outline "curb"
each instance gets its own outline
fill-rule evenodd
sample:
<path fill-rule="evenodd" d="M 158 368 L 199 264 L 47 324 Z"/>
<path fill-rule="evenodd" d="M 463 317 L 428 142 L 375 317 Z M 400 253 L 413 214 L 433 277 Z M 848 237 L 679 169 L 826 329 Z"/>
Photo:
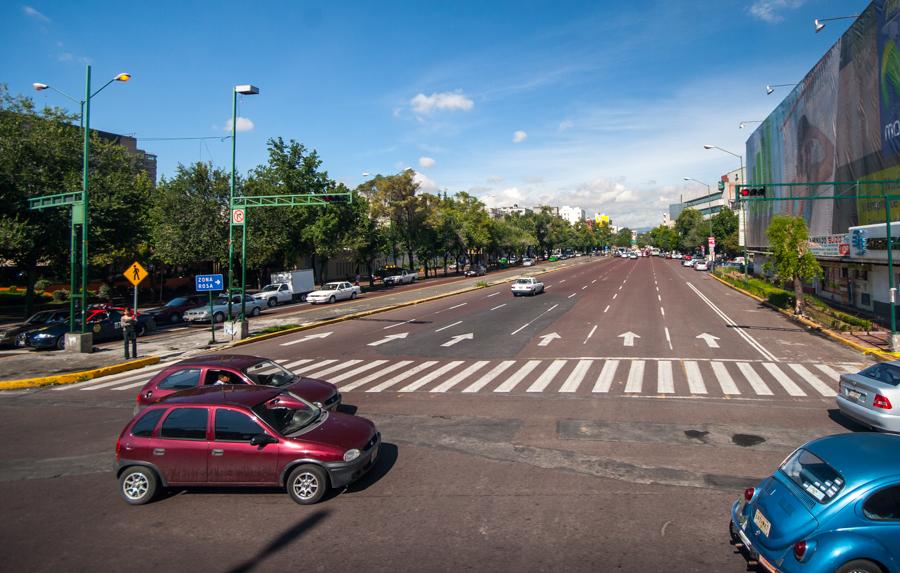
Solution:
<path fill-rule="evenodd" d="M 832 330 L 825 327 L 807 318 L 795 315 L 791 312 L 776 306 L 764 299 L 730 283 L 719 277 L 711 273 L 708 275 L 722 284 L 734 290 L 759 302 L 765 306 L 782 314 L 793 321 L 825 335 L 830 338 L 863 354 L 868 356 L 872 356 L 885 361 L 889 361 L 894 360 L 900 357 L 900 353 L 888 353 L 875 348 L 867 347 L 852 341 L 848 340 Z"/>
<path fill-rule="evenodd" d="M 56 375 L 54 376 L 13 380 L 0 381 L 0 391 L 6 390 L 36 388 L 51 385 L 62 385 L 85 381 L 113 374 L 129 371 L 160 362 L 160 357 L 154 356 L 147 357 L 119 364 L 88 370 Z"/>
<path fill-rule="evenodd" d="M 326 319 L 271 333 L 251 337 L 231 343 L 228 347 L 235 347 L 267 340 L 345 321 L 390 311 L 446 298 L 489 287 L 512 282 L 518 277 L 498 280 L 490 282 L 485 286 L 474 286 L 442 294 L 374 309 L 353 313 L 330 319 Z M 531 276 L 541 275 L 569 268 L 575 265 L 568 265 L 550 269 L 545 269 Z"/>

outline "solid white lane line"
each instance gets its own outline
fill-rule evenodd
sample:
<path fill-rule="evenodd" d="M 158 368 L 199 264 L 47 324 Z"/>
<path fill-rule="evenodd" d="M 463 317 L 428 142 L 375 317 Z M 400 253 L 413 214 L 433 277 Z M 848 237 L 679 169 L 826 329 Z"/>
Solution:
<path fill-rule="evenodd" d="M 297 366 L 308 363 L 313 361 L 313 359 L 302 359 L 296 361 L 287 363 L 283 365 L 283 367 L 289 370 Z"/>
<path fill-rule="evenodd" d="M 397 384 L 408 378 L 415 376 L 421 372 L 433 366 L 438 361 L 426 361 L 410 369 L 403 372 L 384 382 L 366 390 L 366 392 L 381 392 L 381 391 Z"/>
<path fill-rule="evenodd" d="M 406 367 L 414 362 L 410 360 L 405 360 L 385 367 L 384 369 L 369 375 L 361 379 L 340 388 L 340 391 L 344 392 L 353 390 L 361 386 L 380 378 L 397 370 Z"/>
<path fill-rule="evenodd" d="M 673 370 L 671 361 L 658 361 L 658 394 L 674 394 L 674 381 Z"/>
<path fill-rule="evenodd" d="M 275 362 L 279 364 L 283 364 L 289 361 L 289 359 L 276 359 Z"/>
<path fill-rule="evenodd" d="M 618 286 L 618 290 L 622 290 L 623 286 L 621 284 L 619 288 Z"/>
<path fill-rule="evenodd" d="M 512 332 L 511 335 L 514 335 L 529 326 L 545 314 L 555 309 L 559 304 L 555 304 L 545 311 L 540 314 L 529 322 L 524 325 L 518 329 Z"/>
<path fill-rule="evenodd" d="M 661 302 L 661 297 L 662 296 L 658 295 L 658 301 Z"/>
<path fill-rule="evenodd" d="M 585 290 L 587 287 L 587 285 L 583 286 L 581 290 Z"/>
<path fill-rule="evenodd" d="M 576 296 L 577 293 L 573 293 L 571 294 L 566 298 L 570 299 L 575 296 Z"/>
<path fill-rule="evenodd" d="M 502 362 L 495 367 L 469 386 L 462 390 L 463 393 L 472 393 L 480 391 L 485 386 L 515 363 L 516 362 L 512 360 Z"/>
<path fill-rule="evenodd" d="M 571 393 L 576 392 L 581 383 L 587 374 L 592 362 L 588 360 L 580 360 L 563 384 L 558 392 L 565 393 Z"/>
<path fill-rule="evenodd" d="M 688 287 L 692 289 L 708 306 L 728 324 L 732 326 L 733 330 L 737 333 L 766 359 L 775 362 L 779 362 L 778 358 L 766 349 L 749 334 L 742 329 L 707 297 L 689 282 L 687 282 Z"/>
<path fill-rule="evenodd" d="M 644 373 L 645 361 L 641 360 L 632 360 L 624 392 L 627 393 L 640 393 L 642 389 L 642 384 Z"/>
<path fill-rule="evenodd" d="M 708 394 L 697 362 L 691 361 L 684 361 L 683 364 L 687 378 L 690 394 Z"/>
<path fill-rule="evenodd" d="M 665 316 L 664 308 L 662 307 L 660 307 L 661 315 L 664 316 Z"/>
<path fill-rule="evenodd" d="M 773 393 L 753 368 L 751 364 L 744 362 L 739 362 L 738 367 L 754 391 L 758 395 L 773 395 Z"/>
<path fill-rule="evenodd" d="M 435 370 L 418 380 L 406 386 L 399 390 L 401 392 L 411 392 L 417 390 L 460 365 L 464 361 L 453 361 Z"/>
<path fill-rule="evenodd" d="M 527 390 L 527 392 L 543 392 L 546 387 L 566 364 L 566 360 L 554 360 L 550 365 Z"/>
<path fill-rule="evenodd" d="M 434 388 L 433 387 L 430 392 L 441 393 L 445 392 L 464 380 L 488 364 L 490 362 L 485 360 L 486 361 L 478 361 L 468 367 Z"/>
<path fill-rule="evenodd" d="M 415 318 L 406 321 L 383 327 L 384 330 L 389 329 L 408 324 L 416 320 Z"/>
<path fill-rule="evenodd" d="M 618 293 L 615 293 L 613 296 L 613 300 L 615 300 L 617 297 Z"/>
<path fill-rule="evenodd" d="M 353 359 L 330 367 L 320 371 L 312 372 L 306 375 L 309 377 L 316 378 L 324 376 L 351 367 L 363 361 L 358 359 Z"/>
<path fill-rule="evenodd" d="M 292 369 L 295 374 L 299 374 L 316 370 L 324 367 L 337 361 L 337 359 L 327 359 L 329 360 L 324 360 L 312 364 L 306 365 L 300 368 L 294 368 Z"/>
<path fill-rule="evenodd" d="M 836 396 L 836 392 L 827 384 L 820 379 L 803 365 L 799 364 L 789 364 L 789 367 L 795 371 L 803 380 L 811 386 L 823 396 L 826 397 L 832 397 Z"/>
<path fill-rule="evenodd" d="M 779 383 L 790 396 L 806 396 L 806 393 L 773 363 L 764 363 L 763 365 L 769 372 Z"/>
<path fill-rule="evenodd" d="M 329 382 L 336 384 L 359 374 L 377 367 L 387 362 L 387 360 L 376 360 L 362 365 L 350 371 L 331 378 Z"/>
<path fill-rule="evenodd" d="M 722 390 L 723 394 L 728 395 L 740 395 L 741 393 L 727 369 L 724 363 L 715 361 L 711 362 L 711 366 L 717 380 Z"/>
<path fill-rule="evenodd" d="M 456 322 L 438 329 L 433 332 L 440 332 L 447 329 L 460 324 L 464 321 L 461 320 Z"/>
<path fill-rule="evenodd" d="M 529 360 L 509 378 L 496 388 L 495 387 L 494 392 L 509 392 L 513 390 L 519 382 L 520 382 L 536 368 L 541 362 L 541 360 Z"/>
<path fill-rule="evenodd" d="M 468 304 L 467 302 L 463 302 L 463 303 L 450 307 L 446 310 L 451 310 L 459 308 Z"/>
<path fill-rule="evenodd" d="M 491 311 L 496 310 L 503 307 L 507 305 L 507 303 L 503 303 L 503 304 L 497 306 L 490 309 Z"/>
<path fill-rule="evenodd" d="M 673 347 L 669 331 L 667 327 L 664 327 L 665 334 L 668 345 L 671 351 L 672 349 L 673 351 Z"/>
<path fill-rule="evenodd" d="M 586 344 L 589 339 L 593 336 L 598 327 L 599 326 L 595 325 L 593 327 L 585 339 L 583 343 L 584 344 Z"/>
<path fill-rule="evenodd" d="M 498 295 L 502 293 L 500 292 L 496 292 L 487 296 L 486 298 L 490 298 Z"/>
<path fill-rule="evenodd" d="M 609 310 L 610 306 L 611 305 L 607 305 L 603 312 L 605 313 Z"/>
<path fill-rule="evenodd" d="M 840 373 L 835 370 L 827 365 L 819 364 L 814 365 L 822 372 L 827 376 L 831 378 L 835 383 L 839 382 L 840 378 Z"/>

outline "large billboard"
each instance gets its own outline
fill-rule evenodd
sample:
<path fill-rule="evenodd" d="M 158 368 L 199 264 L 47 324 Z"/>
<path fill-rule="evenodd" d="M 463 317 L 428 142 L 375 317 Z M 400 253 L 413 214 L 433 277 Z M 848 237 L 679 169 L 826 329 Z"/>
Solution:
<path fill-rule="evenodd" d="M 782 198 L 839 195 L 845 199 L 766 202 L 750 203 L 748 207 L 747 243 L 751 247 L 767 246 L 765 231 L 772 216 L 779 213 L 804 216 L 812 237 L 846 233 L 851 226 L 885 221 L 885 201 L 860 197 L 885 192 L 900 193 L 900 188 L 884 187 L 867 182 L 900 179 L 900 0 L 874 0 L 853 24 L 750 137 L 746 143 L 748 184 L 768 184 L 767 195 Z M 900 220 L 900 205 L 892 204 L 892 220 Z M 806 185 L 811 182 L 847 182 L 840 185 Z M 795 183 L 791 186 L 773 186 L 772 183 Z"/>

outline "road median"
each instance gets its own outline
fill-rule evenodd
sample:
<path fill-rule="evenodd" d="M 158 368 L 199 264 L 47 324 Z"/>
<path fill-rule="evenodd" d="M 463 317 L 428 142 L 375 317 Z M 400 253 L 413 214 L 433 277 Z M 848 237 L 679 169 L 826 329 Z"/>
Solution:
<path fill-rule="evenodd" d="M 133 370 L 157 363 L 161 360 L 156 356 L 149 356 L 144 358 L 93 369 L 60 374 L 51 376 L 30 378 L 14 380 L 0 380 L 0 391 L 36 388 L 46 386 L 71 384 L 90 380 L 101 377 Z"/>

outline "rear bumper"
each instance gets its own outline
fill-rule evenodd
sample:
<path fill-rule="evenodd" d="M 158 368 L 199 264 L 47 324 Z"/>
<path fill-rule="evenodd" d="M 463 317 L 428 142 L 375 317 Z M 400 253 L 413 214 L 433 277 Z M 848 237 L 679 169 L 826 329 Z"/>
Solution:
<path fill-rule="evenodd" d="M 855 421 L 870 427 L 889 432 L 900 433 L 900 415 L 883 412 L 879 412 L 860 405 L 840 395 L 836 395 L 836 402 L 841 413 Z"/>
<path fill-rule="evenodd" d="M 739 550 L 742 555 L 748 562 L 758 563 L 759 570 L 774 573 L 787 573 L 787 570 L 776 568 L 768 558 L 759 552 L 741 526 L 739 518 L 739 510 L 740 502 L 735 502 L 732 508 L 732 513 L 729 530 L 730 538 L 731 543 Z"/>

